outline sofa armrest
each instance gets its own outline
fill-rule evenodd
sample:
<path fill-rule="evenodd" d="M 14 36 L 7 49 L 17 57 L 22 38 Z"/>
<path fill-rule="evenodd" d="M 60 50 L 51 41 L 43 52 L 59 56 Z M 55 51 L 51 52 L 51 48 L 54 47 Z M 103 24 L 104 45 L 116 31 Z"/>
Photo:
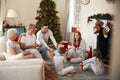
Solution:
<path fill-rule="evenodd" d="M 43 65 L 44 66 L 45 61 L 44 63 L 43 59 L 24 59 L 22 60 L 10 60 L 0 61 L 0 67 L 4 67 L 15 66 L 23 66 L 36 65 Z"/>
<path fill-rule="evenodd" d="M 29 65 L 31 66 L 28 65 L 26 66 L 16 66 L 2 67 L 0 69 L 0 80 L 45 80 L 45 78 L 43 70 L 44 70 L 43 66 L 39 65 Z"/>

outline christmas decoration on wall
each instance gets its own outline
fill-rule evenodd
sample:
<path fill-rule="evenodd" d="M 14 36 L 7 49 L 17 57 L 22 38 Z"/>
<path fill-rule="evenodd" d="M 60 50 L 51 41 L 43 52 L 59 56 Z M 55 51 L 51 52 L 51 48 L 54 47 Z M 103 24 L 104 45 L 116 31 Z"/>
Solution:
<path fill-rule="evenodd" d="M 88 17 L 88 22 L 91 21 L 93 20 L 91 19 L 101 20 L 99 19 L 104 20 L 111 20 L 109 21 L 113 20 L 112 14 L 111 16 L 109 13 L 104 14 L 102 13 L 97 13 L 99 14 L 95 14 L 93 15 Z"/>
<path fill-rule="evenodd" d="M 109 3 L 115 3 L 117 1 L 115 0 L 105 0 Z"/>
<path fill-rule="evenodd" d="M 36 32 L 40 30 L 43 23 L 46 22 L 48 25 L 50 30 L 52 30 L 54 36 L 57 42 L 63 41 L 62 40 L 61 32 L 60 29 L 61 31 L 60 26 L 60 20 L 58 16 L 56 14 L 59 12 L 54 9 L 56 9 L 56 5 L 54 1 L 50 0 L 42 0 L 40 3 L 37 11 L 37 15 L 35 19 L 37 20 L 36 27 L 37 27 L 37 31 Z"/>

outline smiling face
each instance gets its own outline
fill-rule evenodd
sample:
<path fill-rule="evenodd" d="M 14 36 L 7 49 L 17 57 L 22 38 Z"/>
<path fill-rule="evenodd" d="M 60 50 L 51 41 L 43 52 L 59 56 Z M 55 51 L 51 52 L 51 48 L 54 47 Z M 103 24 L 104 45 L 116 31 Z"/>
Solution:
<path fill-rule="evenodd" d="M 96 31 L 100 30 L 100 25 L 96 24 L 93 28 L 95 32 Z"/>
<path fill-rule="evenodd" d="M 30 36 L 31 35 L 35 33 L 35 25 L 29 25 L 29 29 L 28 27 L 27 32 Z"/>
<path fill-rule="evenodd" d="M 48 26 L 43 26 L 41 30 L 44 34 L 45 33 L 48 31 Z"/>
<path fill-rule="evenodd" d="M 82 36 L 78 33 L 75 33 L 74 37 L 76 41 L 77 39 L 77 42 L 80 38 Z"/>
<path fill-rule="evenodd" d="M 74 35 L 74 43 L 76 43 L 76 41 L 80 42 L 81 38 L 81 33 L 79 32 L 75 32 Z"/>
<path fill-rule="evenodd" d="M 96 25 L 93 27 L 94 34 L 98 33 L 102 27 L 104 23 L 102 21 L 98 21 L 94 24 Z"/>

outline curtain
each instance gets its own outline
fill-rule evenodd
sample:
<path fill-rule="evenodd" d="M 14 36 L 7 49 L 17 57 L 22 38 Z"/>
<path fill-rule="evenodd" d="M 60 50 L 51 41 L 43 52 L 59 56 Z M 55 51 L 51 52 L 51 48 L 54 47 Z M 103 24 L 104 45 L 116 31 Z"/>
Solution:
<path fill-rule="evenodd" d="M 66 12 L 65 17 L 66 15 L 65 20 L 65 24 L 66 28 L 65 31 L 64 40 L 69 41 L 70 34 L 72 25 L 73 25 L 74 21 L 74 11 L 73 13 L 74 9 L 74 3 L 73 5 L 74 1 L 75 0 L 66 0 L 66 9 L 64 10 L 66 10 L 65 14 Z"/>
<path fill-rule="evenodd" d="M 2 34 L 2 26 L 3 22 L 5 19 L 6 7 L 6 0 L 0 0 L 0 37 Z"/>

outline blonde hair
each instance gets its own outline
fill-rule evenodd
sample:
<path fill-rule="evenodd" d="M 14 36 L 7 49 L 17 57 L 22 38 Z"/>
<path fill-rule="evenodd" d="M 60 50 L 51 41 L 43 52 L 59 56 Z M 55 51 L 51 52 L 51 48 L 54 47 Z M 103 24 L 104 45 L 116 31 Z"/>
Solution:
<path fill-rule="evenodd" d="M 18 34 L 17 30 L 13 28 L 12 28 L 8 30 L 7 33 L 7 38 L 12 38 L 17 34 Z"/>

